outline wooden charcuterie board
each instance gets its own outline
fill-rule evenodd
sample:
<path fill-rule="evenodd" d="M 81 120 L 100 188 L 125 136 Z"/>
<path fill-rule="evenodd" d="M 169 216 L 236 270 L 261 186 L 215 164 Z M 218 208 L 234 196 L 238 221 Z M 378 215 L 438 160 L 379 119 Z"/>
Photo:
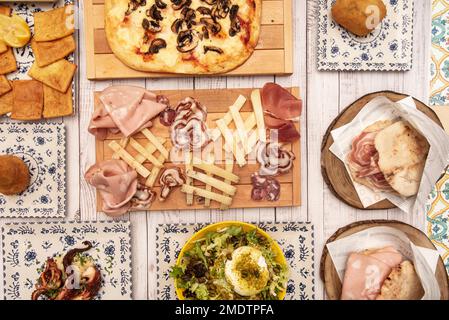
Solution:
<path fill-rule="evenodd" d="M 397 229 L 405 233 L 411 241 L 413 243 L 418 246 L 435 250 L 436 248 L 428 237 L 421 231 L 409 225 L 399 221 L 379 220 L 370 220 L 364 221 L 356 222 L 339 229 L 327 240 L 326 244 L 346 237 L 369 228 L 376 227 L 389 227 Z M 320 262 L 320 276 L 324 284 L 328 300 L 339 300 L 341 295 L 342 285 L 335 267 L 326 247 L 325 245 Z M 447 273 L 442 259 L 440 258 L 437 264 L 435 275 L 440 288 L 441 296 L 441 300 L 449 300 L 449 287 Z"/>
<path fill-rule="evenodd" d="M 285 144 L 284 148 L 293 152 L 295 156 L 293 170 L 276 178 L 281 184 L 280 200 L 274 202 L 264 201 L 252 201 L 251 196 L 252 187 L 250 179 L 251 175 L 258 170 L 259 164 L 247 164 L 241 168 L 235 163 L 233 173 L 239 176 L 240 180 L 236 185 L 237 191 L 230 208 L 247 208 L 299 206 L 301 202 L 301 159 L 300 141 L 290 144 Z M 208 111 L 207 124 L 210 129 L 216 128 L 215 120 L 222 118 L 240 94 L 245 96 L 248 100 L 241 110 L 241 115 L 245 119 L 252 110 L 250 99 L 251 89 L 221 89 L 217 90 L 174 90 L 154 91 L 155 93 L 167 96 L 173 105 L 188 96 L 193 97 L 206 106 Z M 210 207 L 205 208 L 203 204 L 194 201 L 193 205 L 186 205 L 186 196 L 179 188 L 175 188 L 166 201 L 162 202 L 156 199 L 148 210 L 153 211 L 220 208 L 220 203 L 212 201 Z M 113 152 L 108 145 L 113 140 L 120 141 L 122 134 L 110 134 L 104 141 L 96 140 L 96 162 L 112 159 Z M 171 148 L 170 129 L 160 124 L 159 119 L 155 118 L 152 126 L 149 130 L 157 137 L 166 138 L 168 141 L 166 145 L 167 149 Z M 143 134 L 139 133 L 132 137 L 143 146 L 146 140 Z M 171 163 L 169 159 L 164 165 L 164 168 L 178 166 L 184 169 L 184 164 Z M 95 92 L 95 109 L 102 105 L 99 99 L 99 92 Z M 102 204 L 101 197 L 97 193 L 97 209 L 101 212 Z M 224 168 L 224 159 L 216 159 L 215 165 Z M 299 98 L 299 88 L 290 88 L 289 91 Z M 153 189 L 159 196 L 160 190 L 160 185 L 158 180 Z M 126 150 L 133 156 L 137 155 L 137 151 L 127 146 Z M 195 181 L 195 186 L 204 187 L 200 182 Z M 143 163 L 146 168 L 151 168 L 151 163 Z M 229 128 L 234 130 L 234 125 L 230 124 Z M 298 131 L 300 124 L 296 124 Z M 156 158 L 159 153 L 155 152 Z"/>
<path fill-rule="evenodd" d="M 293 5 L 293 0 L 264 0 L 262 7 L 262 19 L 261 32 L 258 44 L 254 53 L 243 65 L 224 75 L 228 76 L 261 75 L 285 75 L 293 73 L 293 23 L 292 19 Z M 86 44 L 87 78 L 92 79 L 145 78 L 159 78 L 181 76 L 178 74 L 139 72 L 128 67 L 115 57 L 108 44 L 104 29 L 104 0 L 85 0 L 84 8 Z"/>
<path fill-rule="evenodd" d="M 333 154 L 329 149 L 334 141 L 331 134 L 332 131 L 352 121 L 355 117 L 366 104 L 374 98 L 380 96 L 384 96 L 394 102 L 404 99 L 407 95 L 397 93 L 389 91 L 382 91 L 366 95 L 357 100 L 342 111 L 330 125 L 323 138 L 321 150 L 321 169 L 324 180 L 334 195 L 347 204 L 358 209 L 370 210 L 381 209 L 390 209 L 395 207 L 390 201 L 384 200 L 366 208 L 364 208 L 353 185 L 351 178 L 345 167 L 344 163 Z M 414 99 L 417 108 L 442 127 L 441 123 L 435 112 L 421 101 Z"/>

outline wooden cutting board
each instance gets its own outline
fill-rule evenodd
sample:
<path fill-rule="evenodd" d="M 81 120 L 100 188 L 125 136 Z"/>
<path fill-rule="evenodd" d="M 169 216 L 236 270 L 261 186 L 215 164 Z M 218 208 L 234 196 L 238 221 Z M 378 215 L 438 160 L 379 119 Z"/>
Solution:
<path fill-rule="evenodd" d="M 330 125 L 323 138 L 321 150 L 321 169 L 324 180 L 333 194 L 338 198 L 347 204 L 358 209 L 368 210 L 381 209 L 390 209 L 395 207 L 390 201 L 386 200 L 377 203 L 369 207 L 364 208 L 353 185 L 351 178 L 345 167 L 344 163 L 333 154 L 329 149 L 334 141 L 331 134 L 331 131 L 351 122 L 364 106 L 375 97 L 384 96 L 395 102 L 404 99 L 407 95 L 397 93 L 389 91 L 382 91 L 369 94 L 360 98 L 342 111 Z M 433 110 L 417 99 L 414 99 L 417 108 L 442 127 L 440 120 Z"/>
<path fill-rule="evenodd" d="M 399 230 L 405 233 L 411 241 L 413 243 L 418 246 L 435 250 L 437 250 L 433 244 L 423 232 L 409 225 L 399 221 L 385 220 L 370 220 L 368 221 L 362 221 L 353 223 L 338 230 L 327 240 L 326 244 L 346 237 L 369 228 L 376 227 L 391 227 Z M 335 267 L 326 247 L 325 245 L 320 262 L 320 276 L 324 284 L 328 299 L 333 300 L 339 300 L 341 296 L 342 285 Z M 443 262 L 441 258 L 439 258 L 435 274 L 438 283 L 440 287 L 441 296 L 441 300 L 449 300 L 449 286 L 447 273 Z"/>
<path fill-rule="evenodd" d="M 252 201 L 251 196 L 252 185 L 251 187 L 250 176 L 259 169 L 259 164 L 248 164 L 241 168 L 235 163 L 233 173 L 239 176 L 240 180 L 238 184 L 234 184 L 237 188 L 231 208 L 248 208 L 297 206 L 301 205 L 301 159 L 300 140 L 292 144 L 283 145 L 287 150 L 291 150 L 296 157 L 293 168 L 289 173 L 276 177 L 281 185 L 281 192 L 280 199 L 274 202 L 264 201 Z M 248 100 L 241 110 L 242 119 L 245 119 L 252 110 L 250 99 L 250 94 L 253 89 L 219 89 L 217 90 L 179 90 L 155 91 L 155 93 L 165 95 L 170 99 L 171 103 L 175 104 L 187 96 L 193 97 L 206 106 L 208 111 L 207 124 L 210 129 L 216 128 L 214 120 L 221 119 L 240 95 L 244 95 Z M 186 195 L 176 188 L 164 203 L 156 199 L 153 203 L 149 211 L 209 209 L 196 201 L 191 207 L 186 204 Z M 120 140 L 122 135 L 110 134 L 105 141 L 96 140 L 96 162 L 112 158 L 113 152 L 108 145 L 112 140 Z M 150 130 L 155 136 L 170 139 L 169 128 L 162 125 L 156 117 Z M 132 137 L 144 146 L 147 141 L 141 133 Z M 164 164 L 164 168 L 178 166 L 184 169 L 184 164 L 175 164 L 168 161 Z M 95 92 L 95 109 L 102 105 L 99 99 L 99 92 Z M 97 192 L 97 209 L 101 212 L 102 204 L 101 198 Z M 292 94 L 299 97 L 299 88 L 289 88 Z M 216 159 L 216 165 L 224 168 L 223 159 Z M 154 188 L 159 196 L 160 190 L 159 178 Z M 129 146 L 126 150 L 134 156 L 138 153 Z M 210 208 L 219 208 L 219 204 L 212 200 Z M 204 188 L 204 184 L 195 181 L 195 185 Z M 151 163 L 144 163 L 144 167 L 151 168 Z M 167 149 L 171 148 L 171 140 L 166 145 Z M 234 129 L 233 123 L 228 128 Z M 296 127 L 299 131 L 299 123 Z M 156 157 L 160 154 L 156 152 Z"/>
<path fill-rule="evenodd" d="M 293 23 L 292 18 L 293 0 L 263 0 L 262 11 L 262 21 L 260 38 L 255 51 L 252 55 L 243 65 L 224 75 L 228 76 L 263 75 L 287 75 L 293 73 Z M 185 75 L 162 73 L 152 73 L 136 71 L 128 67 L 115 57 L 108 44 L 104 29 L 104 0 L 85 0 L 84 7 L 87 65 L 87 79 L 147 78 L 155 78 L 189 76 Z"/>

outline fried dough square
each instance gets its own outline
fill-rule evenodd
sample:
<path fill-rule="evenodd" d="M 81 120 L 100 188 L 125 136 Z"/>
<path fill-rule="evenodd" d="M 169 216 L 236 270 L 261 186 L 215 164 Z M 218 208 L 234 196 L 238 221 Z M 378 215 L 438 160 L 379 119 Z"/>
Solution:
<path fill-rule="evenodd" d="M 32 39 L 31 44 L 32 49 L 34 53 L 36 62 L 39 67 L 43 67 L 66 57 L 71 53 L 75 51 L 75 41 L 72 35 L 56 40 L 44 42 L 38 42 Z"/>
<path fill-rule="evenodd" d="M 66 93 L 62 93 L 48 86 L 44 85 L 44 101 L 43 118 L 51 118 L 67 116 L 73 114 L 73 108 L 72 91 L 70 87 Z"/>
<path fill-rule="evenodd" d="M 41 82 L 34 80 L 17 80 L 12 82 L 13 90 L 13 106 L 11 118 L 19 120 L 36 120 L 40 119 L 42 115 L 43 105 L 43 86 Z"/>
<path fill-rule="evenodd" d="M 62 59 L 42 68 L 38 66 L 36 62 L 33 64 L 28 73 L 29 76 L 63 93 L 67 92 L 72 80 L 77 67 L 75 64 L 71 63 L 64 59 Z"/>
<path fill-rule="evenodd" d="M 5 15 L 10 16 L 12 12 L 12 9 L 10 7 L 4 6 L 0 6 L 0 14 L 1 14 Z"/>
<path fill-rule="evenodd" d="M 12 90 L 7 93 L 0 96 L 0 115 L 4 115 L 8 113 L 12 112 L 13 104 L 13 92 Z"/>
<path fill-rule="evenodd" d="M 57 8 L 49 11 L 39 12 L 34 12 L 34 27 L 35 33 L 34 37 L 36 41 L 50 41 L 60 39 L 65 37 L 74 33 L 74 12 L 73 5 L 68 5 L 63 7 Z"/>
<path fill-rule="evenodd" d="M 8 49 L 8 47 L 5 42 L 4 42 L 0 40 L 0 54 L 1 54 L 7 51 Z"/>
<path fill-rule="evenodd" d="M 0 75 L 0 96 L 1 96 L 8 92 L 12 90 L 12 88 L 8 80 L 4 75 Z"/>
<path fill-rule="evenodd" d="M 1 54 L 0 55 L 0 75 L 9 73 L 13 72 L 17 70 L 17 66 L 15 57 L 13 52 L 11 48 L 10 48 L 5 52 Z"/>

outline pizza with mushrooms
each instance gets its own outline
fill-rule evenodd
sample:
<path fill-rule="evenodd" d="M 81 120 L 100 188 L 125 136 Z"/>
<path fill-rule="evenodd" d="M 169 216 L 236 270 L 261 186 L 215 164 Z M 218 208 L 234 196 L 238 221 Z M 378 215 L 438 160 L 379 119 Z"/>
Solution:
<path fill-rule="evenodd" d="M 164 72 L 190 74 L 212 74 L 228 72 L 244 63 L 252 54 L 257 44 L 260 31 L 260 21 L 262 0 L 105 0 L 105 31 L 110 46 L 115 55 L 124 63 L 133 69 L 150 72 Z"/>

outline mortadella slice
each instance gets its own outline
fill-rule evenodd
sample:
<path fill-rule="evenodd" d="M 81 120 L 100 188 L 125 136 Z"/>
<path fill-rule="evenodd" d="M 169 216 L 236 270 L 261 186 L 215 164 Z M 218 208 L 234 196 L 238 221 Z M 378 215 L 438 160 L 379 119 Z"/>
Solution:
<path fill-rule="evenodd" d="M 128 137 L 139 131 L 152 125 L 151 120 L 155 117 L 167 107 L 164 103 L 159 103 L 157 95 L 143 88 L 132 86 L 112 86 L 105 89 L 101 94 L 99 98 L 103 105 L 100 109 L 95 112 L 89 126 L 89 131 L 100 139 L 104 139 L 106 134 L 113 129 L 121 131 L 124 136 Z"/>
<path fill-rule="evenodd" d="M 398 251 L 391 247 L 387 247 L 382 249 L 366 251 L 362 253 L 352 253 L 348 258 L 343 283 L 341 300 L 375 300 L 379 294 L 383 283 L 391 272 L 393 267 L 399 265 L 402 261 L 402 256 Z"/>
<path fill-rule="evenodd" d="M 131 200 L 136 193 L 138 181 L 136 171 L 130 167 L 129 167 L 123 160 L 107 160 L 93 165 L 85 174 L 85 178 L 88 183 L 97 189 L 103 201 L 103 206 L 102 210 L 107 214 L 114 217 L 125 213 L 131 208 Z"/>

